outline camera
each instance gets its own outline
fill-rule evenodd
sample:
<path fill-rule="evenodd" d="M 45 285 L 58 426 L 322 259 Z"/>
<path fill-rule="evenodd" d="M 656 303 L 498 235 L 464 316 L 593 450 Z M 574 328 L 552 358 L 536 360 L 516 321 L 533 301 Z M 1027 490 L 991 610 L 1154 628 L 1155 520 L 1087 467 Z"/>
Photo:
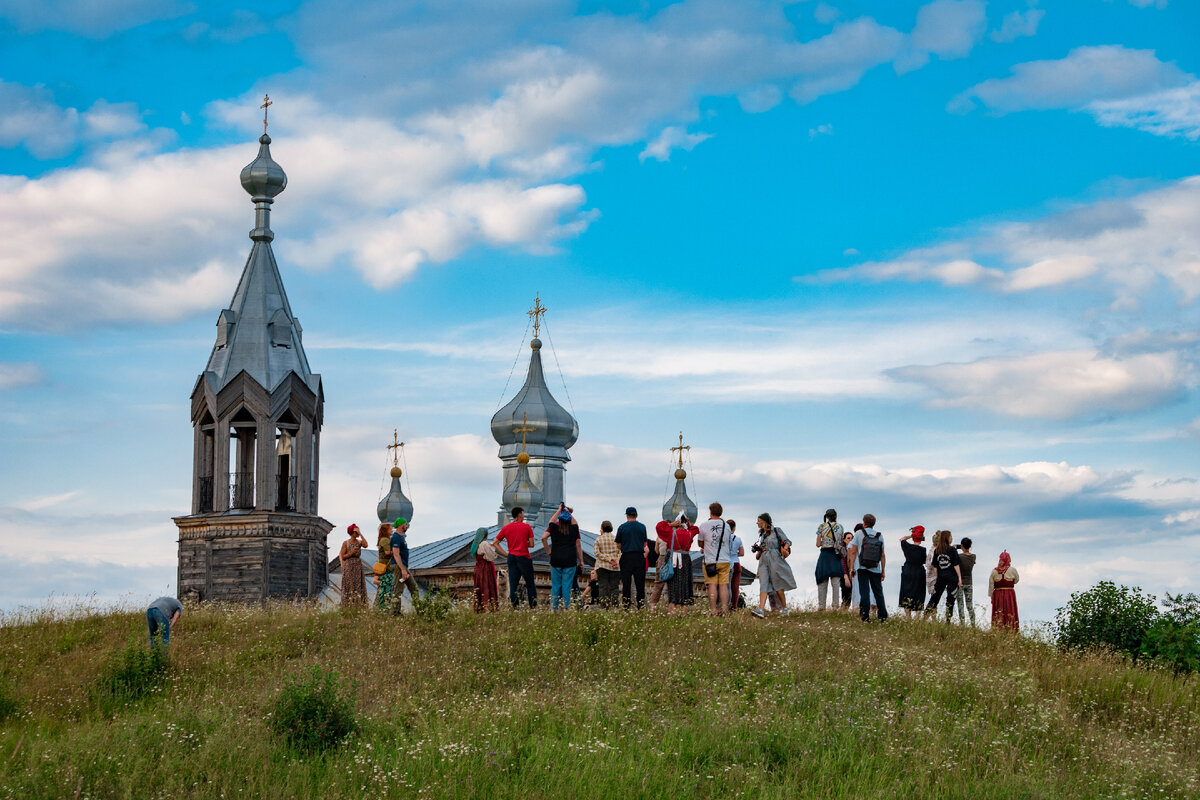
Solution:
<path fill-rule="evenodd" d="M 953 546 L 955 550 L 960 550 L 962 549 L 962 545 L 960 544 L 954 544 Z"/>
<path fill-rule="evenodd" d="M 760 553 L 764 551 L 764 547 L 760 544 L 756 543 L 751 546 L 751 553 Z"/>

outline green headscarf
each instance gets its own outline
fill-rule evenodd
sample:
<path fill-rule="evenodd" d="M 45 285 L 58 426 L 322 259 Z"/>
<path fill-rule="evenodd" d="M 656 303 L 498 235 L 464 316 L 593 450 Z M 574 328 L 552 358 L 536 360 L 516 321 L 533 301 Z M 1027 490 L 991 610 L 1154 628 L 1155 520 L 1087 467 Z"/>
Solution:
<path fill-rule="evenodd" d="M 470 548 L 470 552 L 472 556 L 477 556 L 478 547 L 487 537 L 488 533 L 488 529 L 482 527 L 477 529 L 475 536 Z"/>

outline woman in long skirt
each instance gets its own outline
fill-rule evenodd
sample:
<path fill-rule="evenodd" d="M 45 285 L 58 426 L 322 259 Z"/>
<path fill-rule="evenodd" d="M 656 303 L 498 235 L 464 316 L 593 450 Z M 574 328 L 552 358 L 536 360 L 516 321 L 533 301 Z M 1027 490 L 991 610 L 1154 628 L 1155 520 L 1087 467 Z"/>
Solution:
<path fill-rule="evenodd" d="M 355 523 L 347 528 L 348 538 L 340 547 L 339 560 L 341 571 L 342 606 L 365 606 L 367 599 L 361 549 L 369 544 Z"/>
<path fill-rule="evenodd" d="M 694 594 L 691 557 L 689 553 L 693 540 L 699 532 L 698 528 L 691 524 L 686 515 L 682 513 L 672 522 L 661 521 L 656 526 L 656 533 L 659 539 L 665 543 L 665 552 L 664 559 L 670 559 L 673 566 L 673 575 L 666 585 L 669 614 L 683 613 L 686 606 L 694 604 Z"/>
<path fill-rule="evenodd" d="M 757 519 L 760 536 L 756 547 L 759 564 L 760 602 L 758 607 L 751 612 L 757 617 L 764 617 L 769 594 L 775 594 L 781 605 L 781 613 L 787 614 L 785 591 L 795 589 L 797 585 L 791 568 L 785 559 L 790 551 L 791 542 L 780 528 L 773 526 L 772 519 L 768 513 L 763 513 Z"/>
<path fill-rule="evenodd" d="M 910 534 L 901 539 L 900 543 L 905 560 L 901 568 L 901 578 L 899 600 L 899 606 L 905 610 L 907 617 L 911 618 L 913 611 L 920 611 L 924 608 L 926 597 L 926 583 L 925 579 L 927 552 L 923 544 L 925 528 L 919 525 L 910 529 Z"/>
<path fill-rule="evenodd" d="M 488 558 L 489 552 L 494 557 L 495 551 L 487 540 L 488 529 L 478 528 L 469 552 L 475 557 L 474 578 L 474 591 L 475 595 L 474 608 L 476 612 L 493 611 L 498 610 L 498 589 L 495 566 L 492 559 Z"/>
<path fill-rule="evenodd" d="M 1011 557 L 1005 550 L 1000 556 L 998 564 L 990 574 L 988 592 L 992 607 L 992 628 L 1019 631 L 1019 618 L 1014 586 L 1019 580 L 1019 575 L 1011 565 Z"/>

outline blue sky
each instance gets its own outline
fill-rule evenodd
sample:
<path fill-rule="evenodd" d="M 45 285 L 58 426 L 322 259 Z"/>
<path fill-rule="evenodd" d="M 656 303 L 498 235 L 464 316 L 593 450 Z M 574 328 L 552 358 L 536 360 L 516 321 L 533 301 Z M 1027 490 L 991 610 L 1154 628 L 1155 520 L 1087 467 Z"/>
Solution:
<path fill-rule="evenodd" d="M 983 564 L 1010 549 L 1029 618 L 1046 620 L 1071 592 L 1106 577 L 1159 592 L 1194 590 L 1200 550 L 1198 363 L 1200 274 L 1200 6 L 1180 0 L 852 2 L 510 3 L 211 3 L 0 0 L 0 512 L 0 609 L 70 593 L 133 601 L 173 589 L 176 515 L 189 508 L 189 395 L 248 252 L 253 208 L 236 175 L 255 156 L 262 94 L 271 92 L 272 153 L 290 177 L 274 208 L 275 252 L 326 396 L 321 511 L 336 526 L 373 521 L 392 427 L 405 437 L 418 544 L 493 520 L 503 486 L 488 423 L 518 355 L 535 291 L 549 308 L 551 384 L 581 422 L 565 489 L 589 528 L 631 503 L 654 509 L 668 494 L 668 449 L 681 429 L 690 443 L 696 500 L 718 499 L 746 523 L 765 509 L 801 543 L 791 561 L 808 594 L 815 554 L 806 537 L 830 504 L 850 519 L 873 511 L 892 541 L 915 523 L 974 537 Z"/>

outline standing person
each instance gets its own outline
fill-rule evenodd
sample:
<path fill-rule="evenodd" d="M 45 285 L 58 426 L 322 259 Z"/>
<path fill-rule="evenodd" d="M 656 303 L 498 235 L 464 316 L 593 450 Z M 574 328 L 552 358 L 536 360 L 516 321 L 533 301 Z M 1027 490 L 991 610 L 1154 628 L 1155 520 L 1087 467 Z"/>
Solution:
<path fill-rule="evenodd" d="M 840 586 L 841 592 L 841 609 L 848 609 L 851 605 L 853 592 L 852 587 L 854 576 L 853 567 L 849 558 L 849 548 L 853 541 L 855 534 L 851 531 L 845 531 L 839 542 L 838 551 L 843 567 L 843 578 Z"/>
<path fill-rule="evenodd" d="M 736 533 L 736 521 L 730 519 L 726 521 L 731 533 L 731 576 L 729 594 L 729 611 L 737 610 L 741 583 L 742 567 L 739 560 L 745 556 L 744 543 Z"/>
<path fill-rule="evenodd" d="M 632 601 L 632 595 L 636 594 L 637 609 L 641 609 L 645 604 L 645 580 L 649 547 L 646 526 L 637 520 L 637 509 L 631 506 L 626 509 L 626 521 L 618 527 L 614 540 L 621 550 L 620 565 L 620 573 L 623 607 L 629 608 Z"/>
<path fill-rule="evenodd" d="M 874 526 L 877 520 L 873 514 L 863 515 L 862 530 L 857 534 L 851 549 L 857 572 L 860 597 L 860 616 L 863 622 L 869 622 L 872 596 L 874 597 L 878 621 L 883 623 L 888 617 L 883 591 L 883 581 L 885 577 L 886 555 L 882 534 L 875 531 Z"/>
<path fill-rule="evenodd" d="M 960 571 L 962 582 L 956 595 L 956 600 L 960 624 L 965 622 L 964 615 L 964 603 L 969 614 L 971 626 L 976 627 L 975 610 L 973 604 L 973 568 L 976 562 L 976 555 L 971 552 L 972 542 L 971 538 L 965 536 L 959 545 Z"/>
<path fill-rule="evenodd" d="M 648 548 L 646 568 L 652 576 L 648 604 L 649 608 L 652 612 L 661 600 L 667 584 L 659 579 L 658 567 L 664 563 L 670 545 L 657 537 L 648 539 Z"/>
<path fill-rule="evenodd" d="M 673 567 L 673 575 L 666 585 L 670 614 L 682 613 L 687 605 L 692 605 L 694 601 L 694 593 L 692 579 L 692 561 L 689 552 L 693 541 L 699 532 L 698 528 L 691 524 L 686 515 L 682 513 L 672 522 L 661 521 L 656 526 L 657 537 L 664 544 L 665 554 L 661 563 L 665 564 L 668 558 Z"/>
<path fill-rule="evenodd" d="M 774 526 L 770 514 L 765 512 L 756 519 L 759 531 L 759 540 L 753 547 L 759 560 L 758 577 L 760 585 L 760 599 L 759 606 L 750 612 L 760 618 L 765 616 L 765 608 L 769 596 L 773 594 L 778 597 L 782 615 L 787 613 L 785 591 L 795 589 L 797 585 L 791 568 L 786 559 L 790 552 L 790 541 L 781 529 Z"/>
<path fill-rule="evenodd" d="M 719 502 L 714 502 L 709 505 L 710 518 L 697 526 L 698 532 L 696 539 L 701 545 L 705 582 L 709 600 L 710 612 L 718 616 L 724 615 L 729 607 L 729 600 L 731 552 L 731 541 L 727 523 L 722 519 L 723 507 Z"/>
<path fill-rule="evenodd" d="M 149 605 L 146 612 L 146 617 L 149 633 L 150 646 L 151 650 L 158 648 L 165 654 L 168 648 L 171 628 L 176 625 L 181 616 L 182 606 L 179 600 L 173 597 L 165 596 L 158 598 Z"/>
<path fill-rule="evenodd" d="M 837 523 L 837 511 L 831 508 L 826 511 L 822 522 L 817 529 L 815 545 L 820 551 L 815 571 L 815 575 L 818 592 L 818 600 L 819 610 L 827 610 L 827 594 L 832 592 L 832 602 L 837 603 L 837 587 L 841 584 L 844 573 L 842 561 L 837 552 L 837 545 L 840 541 L 844 532 L 843 527 Z"/>
<path fill-rule="evenodd" d="M 523 579 L 527 589 L 529 608 L 537 607 L 537 597 L 534 570 L 530 550 L 534 543 L 534 533 L 532 527 L 524 522 L 524 508 L 514 507 L 511 512 L 513 521 L 502 528 L 496 538 L 497 550 L 507 558 L 509 592 L 510 602 L 515 610 L 519 605 L 518 584 Z M 500 543 L 507 542 L 507 549 Z"/>
<path fill-rule="evenodd" d="M 418 583 L 408 570 L 408 562 L 409 550 L 406 538 L 410 525 L 405 518 L 400 517 L 395 520 L 390 542 L 392 560 L 390 567 L 394 575 L 392 598 L 392 614 L 397 615 L 402 613 L 402 598 L 404 586 L 409 589 L 411 599 L 415 602 L 420 596 L 420 591 Z"/>
<path fill-rule="evenodd" d="M 582 573 L 583 559 L 579 527 L 572 515 L 571 510 L 561 503 L 556 516 L 549 524 L 542 538 L 543 548 L 548 550 L 550 558 L 551 580 L 551 610 L 558 610 L 560 597 L 564 611 L 569 608 L 577 568 Z"/>
<path fill-rule="evenodd" d="M 615 540 L 612 523 L 606 520 L 601 523 L 600 531 L 593 545 L 594 563 L 591 577 L 597 584 L 597 591 L 594 597 L 603 608 L 615 607 L 620 591 L 620 563 L 621 551 Z"/>
<path fill-rule="evenodd" d="M 935 615 L 943 592 L 946 592 L 946 621 L 949 622 L 952 614 L 955 595 L 961 582 L 960 563 L 959 553 L 952 547 L 952 536 L 949 530 L 940 530 L 935 533 L 933 561 L 937 569 L 938 575 L 934 593 L 930 598 L 926 610 L 926 616 L 931 617 Z"/>
<path fill-rule="evenodd" d="M 998 565 L 990 572 L 988 592 L 992 607 L 992 628 L 1003 629 L 1019 632 L 1019 618 L 1014 586 L 1020 580 L 1017 571 L 1012 567 L 1010 554 L 1005 551 L 1000 554 Z"/>
<path fill-rule="evenodd" d="M 391 553 L 390 540 L 393 526 L 389 523 L 383 523 L 378 526 L 377 545 L 377 560 L 373 568 L 377 587 L 376 602 L 376 607 L 380 610 L 390 609 L 393 590 L 393 575 L 389 568 L 391 561 Z"/>
<path fill-rule="evenodd" d="M 899 599 L 899 606 L 904 609 L 907 617 L 911 618 L 913 611 L 921 611 L 925 606 L 925 573 L 927 558 L 926 548 L 923 546 L 925 527 L 918 525 L 910 529 L 910 534 L 899 541 L 905 560 L 901 569 L 901 579 Z"/>
<path fill-rule="evenodd" d="M 475 612 L 494 611 L 498 610 L 498 588 L 496 570 L 493 562 L 496 555 L 495 547 L 487 539 L 488 529 L 482 527 L 477 529 L 470 551 L 475 560 L 473 580 L 474 588 L 474 608 Z"/>
<path fill-rule="evenodd" d="M 365 606 L 367 599 L 363 566 L 361 558 L 361 550 L 369 544 L 356 524 L 351 524 L 347 529 L 348 538 L 342 543 L 339 553 L 339 561 L 341 574 L 342 606 Z"/>

